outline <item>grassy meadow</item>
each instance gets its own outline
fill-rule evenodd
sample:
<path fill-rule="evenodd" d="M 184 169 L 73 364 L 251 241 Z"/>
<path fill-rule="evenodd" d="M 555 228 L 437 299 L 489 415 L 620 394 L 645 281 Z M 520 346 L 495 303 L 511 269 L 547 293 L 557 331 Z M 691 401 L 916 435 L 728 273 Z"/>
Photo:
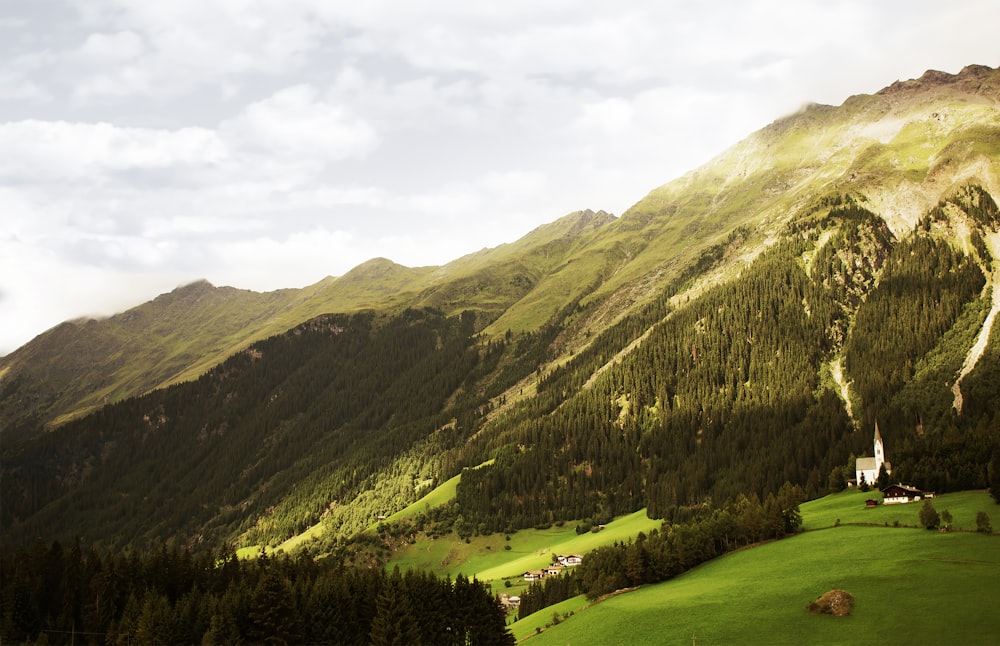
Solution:
<path fill-rule="evenodd" d="M 1000 536 L 954 531 L 948 533 L 891 525 L 898 518 L 902 524 L 915 524 L 920 503 L 869 510 L 859 507 L 868 495 L 850 491 L 802 505 L 805 527 L 822 528 L 734 553 L 705 564 L 673 580 L 609 598 L 588 607 L 580 606 L 565 620 L 535 636 L 535 627 L 552 622 L 552 609 L 545 609 L 512 626 L 519 639 L 530 638 L 532 646 L 551 644 L 830 644 L 867 642 L 885 644 L 998 644 L 1000 617 L 995 600 L 1000 599 Z M 939 512 L 948 507 L 958 526 L 974 525 L 975 512 L 981 510 L 1000 519 L 1000 509 L 984 492 L 965 492 L 938 497 L 934 503 Z M 855 597 L 855 609 L 848 618 L 808 614 L 806 605 L 834 587 L 846 590 Z M 887 516 L 864 516 L 872 510 Z M 838 517 L 842 525 L 832 527 Z"/>
<path fill-rule="evenodd" d="M 455 576 L 459 573 L 486 581 L 519 576 L 529 569 L 537 569 L 550 564 L 552 554 L 582 554 L 599 546 L 633 538 L 640 532 L 647 532 L 661 525 L 663 521 L 648 519 L 644 509 L 611 521 L 602 531 L 577 535 L 574 522 L 542 530 L 536 529 L 522 530 L 507 536 L 501 534 L 473 537 L 468 542 L 456 541 L 453 536 L 436 539 L 423 539 L 400 550 L 388 564 L 390 568 L 397 565 L 404 569 L 412 568 L 431 571 L 443 576 Z"/>
<path fill-rule="evenodd" d="M 919 513 L 923 503 L 919 502 L 906 504 L 882 505 L 872 508 L 865 508 L 865 500 L 869 498 L 881 499 L 881 493 L 874 491 L 867 493 L 852 489 L 803 504 L 800 508 L 803 516 L 803 528 L 807 530 L 834 526 L 839 519 L 841 524 L 866 524 L 919 527 Z M 994 528 L 1000 528 L 1000 509 L 986 491 L 966 491 L 939 495 L 931 500 L 939 514 L 947 509 L 953 518 L 951 529 L 955 530 L 976 531 L 976 512 L 985 511 L 990 517 Z"/>

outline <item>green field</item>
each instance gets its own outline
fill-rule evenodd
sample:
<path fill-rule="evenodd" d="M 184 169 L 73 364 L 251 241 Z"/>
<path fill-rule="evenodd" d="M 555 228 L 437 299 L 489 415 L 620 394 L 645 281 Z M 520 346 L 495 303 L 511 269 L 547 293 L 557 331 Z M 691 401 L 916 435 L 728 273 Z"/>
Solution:
<path fill-rule="evenodd" d="M 923 502 L 891 505 L 880 505 L 874 508 L 866 508 L 864 503 L 867 498 L 882 498 L 878 492 L 866 493 L 853 489 L 802 504 L 800 508 L 803 516 L 803 528 L 808 530 L 834 526 L 838 518 L 842 524 L 857 523 L 919 527 L 919 513 Z M 983 510 L 989 515 L 995 528 L 1000 526 L 1000 509 L 986 491 L 966 491 L 940 495 L 931 501 L 939 514 L 947 509 L 953 517 L 951 529 L 976 531 L 976 513 Z"/>
<path fill-rule="evenodd" d="M 385 522 L 393 522 L 410 517 L 415 516 L 426 509 L 433 508 L 443 505 L 455 499 L 457 490 L 457 486 L 461 478 L 461 473 L 446 481 L 418 500 L 399 511 L 389 516 Z"/>
<path fill-rule="evenodd" d="M 545 630 L 553 624 L 553 615 L 559 615 L 560 621 L 564 621 L 567 617 L 581 611 L 592 603 L 584 595 L 580 595 L 543 609 L 545 610 L 533 614 L 523 620 L 510 624 L 510 628 L 516 640 L 520 641 L 528 637 L 535 635 L 537 631 Z"/>
<path fill-rule="evenodd" d="M 953 531 L 949 533 L 891 526 L 893 518 L 876 517 L 877 526 L 843 524 L 850 522 L 870 522 L 863 514 L 877 510 L 856 509 L 866 496 L 852 491 L 802 505 L 805 526 L 831 525 L 839 516 L 842 526 L 812 531 L 731 554 L 707 563 L 676 579 L 623 594 L 579 610 L 566 620 L 534 637 L 534 629 L 552 621 L 552 609 L 545 609 L 514 625 L 516 636 L 530 638 L 532 646 L 551 644 L 828 644 L 869 642 L 883 644 L 998 644 L 1000 620 L 1000 536 Z M 981 491 L 946 495 L 934 500 L 939 511 L 947 507 L 958 522 L 980 510 L 1000 519 L 1000 508 Z M 849 591 L 855 598 L 855 611 L 846 618 L 809 615 L 805 605 L 835 587 Z M 900 506 L 901 524 L 918 513 L 919 504 Z"/>

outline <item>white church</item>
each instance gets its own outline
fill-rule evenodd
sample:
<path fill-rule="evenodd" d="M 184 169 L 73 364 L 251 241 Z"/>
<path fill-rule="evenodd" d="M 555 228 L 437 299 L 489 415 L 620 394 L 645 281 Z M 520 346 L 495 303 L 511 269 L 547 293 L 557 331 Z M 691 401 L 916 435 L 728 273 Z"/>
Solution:
<path fill-rule="evenodd" d="M 855 482 L 860 486 L 863 478 L 865 483 L 873 487 L 877 487 L 878 475 L 881 467 L 884 465 L 887 474 L 891 474 L 891 463 L 885 460 L 884 447 L 882 439 L 876 421 L 874 436 L 874 457 L 869 457 L 857 458 L 856 463 L 856 478 Z"/>

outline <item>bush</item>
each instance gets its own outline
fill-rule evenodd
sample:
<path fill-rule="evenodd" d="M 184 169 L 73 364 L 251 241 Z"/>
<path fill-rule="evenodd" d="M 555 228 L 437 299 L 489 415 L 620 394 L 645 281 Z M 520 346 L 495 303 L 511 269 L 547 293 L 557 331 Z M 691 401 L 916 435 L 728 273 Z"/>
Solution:
<path fill-rule="evenodd" d="M 977 532 L 986 533 L 988 534 L 992 532 L 989 516 L 983 511 L 978 511 L 976 517 Z"/>
<path fill-rule="evenodd" d="M 940 517 L 933 505 L 930 499 L 925 499 L 923 506 L 920 511 L 919 516 L 920 523 L 927 529 L 936 529 L 940 523 Z"/>

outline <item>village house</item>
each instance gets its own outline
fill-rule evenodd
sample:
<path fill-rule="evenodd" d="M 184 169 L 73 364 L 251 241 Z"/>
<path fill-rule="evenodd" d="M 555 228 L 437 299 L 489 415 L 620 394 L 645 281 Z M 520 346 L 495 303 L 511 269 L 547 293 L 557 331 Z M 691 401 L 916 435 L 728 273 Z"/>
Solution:
<path fill-rule="evenodd" d="M 898 504 L 918 501 L 925 497 L 933 497 L 933 494 L 929 494 L 909 485 L 897 484 L 889 486 L 882 490 L 883 498 L 883 504 Z"/>
<path fill-rule="evenodd" d="M 532 582 L 540 580 L 547 576 L 555 576 L 560 574 L 565 568 L 577 566 L 582 563 L 583 557 L 575 554 L 569 555 L 560 555 L 556 556 L 553 564 L 546 568 L 539 570 L 529 570 L 522 575 L 525 582 Z"/>
<path fill-rule="evenodd" d="M 535 581 L 540 580 L 545 577 L 545 570 L 530 570 L 524 573 L 523 578 L 526 582 L 531 582 Z"/>
<path fill-rule="evenodd" d="M 505 608 L 508 612 L 514 609 L 519 608 L 520 604 L 520 600 L 519 596 L 509 595 L 506 593 L 500 594 L 500 602 Z"/>

